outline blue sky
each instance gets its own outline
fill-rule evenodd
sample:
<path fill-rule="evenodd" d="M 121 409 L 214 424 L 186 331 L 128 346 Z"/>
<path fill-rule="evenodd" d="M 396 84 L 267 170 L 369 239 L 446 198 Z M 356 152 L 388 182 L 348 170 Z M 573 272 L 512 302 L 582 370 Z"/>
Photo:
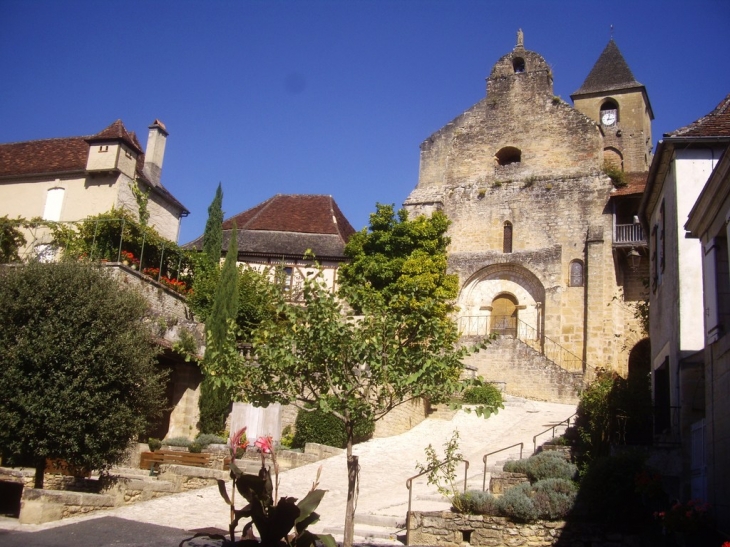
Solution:
<path fill-rule="evenodd" d="M 161 181 L 192 213 L 182 221 L 181 244 L 200 235 L 218 182 L 223 183 L 225 216 L 236 214 L 278 193 L 331 194 L 356 229 L 364 227 L 377 202 L 401 204 L 418 182 L 419 143 L 485 96 L 485 79 L 494 63 L 515 46 L 517 28 L 523 28 L 526 48 L 540 53 L 553 68 L 555 93 L 567 99 L 581 84 L 610 38 L 610 31 L 638 81 L 646 85 L 655 115 L 653 140 L 710 112 L 730 90 L 730 0 L 658 1 L 484 1 L 454 0 L 148 1 L 0 0 L 0 142 L 95 134 L 119 118 L 146 143 L 147 127 L 158 117 L 170 130 Z"/>

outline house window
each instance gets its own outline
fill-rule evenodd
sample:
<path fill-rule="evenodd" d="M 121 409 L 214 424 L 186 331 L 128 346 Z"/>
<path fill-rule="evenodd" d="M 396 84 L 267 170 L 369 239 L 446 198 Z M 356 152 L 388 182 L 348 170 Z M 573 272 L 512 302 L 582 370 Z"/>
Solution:
<path fill-rule="evenodd" d="M 659 235 L 660 243 L 660 253 L 659 258 L 660 272 L 664 272 L 665 268 L 666 246 L 665 248 L 666 242 L 665 231 L 666 227 L 665 212 L 665 204 L 663 200 L 660 209 L 660 220 L 661 230 Z"/>
<path fill-rule="evenodd" d="M 47 196 L 42 219 L 52 221 L 59 221 L 61 217 L 61 212 L 65 190 L 62 188 L 52 188 L 47 191 Z"/>
<path fill-rule="evenodd" d="M 655 293 L 658 285 L 659 276 L 659 272 L 657 259 L 658 229 L 658 225 L 654 225 L 652 229 L 651 236 L 651 267 L 652 285 L 652 289 Z"/>
<path fill-rule="evenodd" d="M 511 222 L 505 221 L 503 229 L 503 253 L 512 253 L 512 248 L 513 228 Z"/>
<path fill-rule="evenodd" d="M 574 287 L 582 287 L 584 284 L 584 273 L 583 264 L 581 260 L 575 260 L 570 263 L 570 273 L 569 286 Z"/>
<path fill-rule="evenodd" d="M 107 145 L 100 145 L 98 151 L 101 153 L 108 152 L 109 146 Z"/>

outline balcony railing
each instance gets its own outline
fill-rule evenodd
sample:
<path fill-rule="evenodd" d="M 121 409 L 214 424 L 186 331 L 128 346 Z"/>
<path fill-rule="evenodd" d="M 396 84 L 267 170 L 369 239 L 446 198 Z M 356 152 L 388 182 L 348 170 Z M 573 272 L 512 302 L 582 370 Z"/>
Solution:
<path fill-rule="evenodd" d="M 615 225 L 614 244 L 620 244 L 645 245 L 646 241 L 641 224 L 635 223 L 631 224 L 625 224 Z"/>

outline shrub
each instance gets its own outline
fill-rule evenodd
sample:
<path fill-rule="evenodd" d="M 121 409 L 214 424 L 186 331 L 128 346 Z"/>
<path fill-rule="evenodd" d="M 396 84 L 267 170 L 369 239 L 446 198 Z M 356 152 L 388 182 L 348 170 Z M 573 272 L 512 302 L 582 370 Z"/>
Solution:
<path fill-rule="evenodd" d="M 577 468 L 574 464 L 567 462 L 561 453 L 553 451 L 544 451 L 523 460 L 515 460 L 506 462 L 503 468 L 506 472 L 521 473 L 526 474 L 531 483 L 546 479 L 558 479 L 573 480 L 577 473 Z"/>
<path fill-rule="evenodd" d="M 563 479 L 547 479 L 536 482 L 533 486 L 532 499 L 540 518 L 548 520 L 564 519 L 574 507 L 577 494 L 577 487 L 572 481 Z"/>
<path fill-rule="evenodd" d="M 160 449 L 162 445 L 162 443 L 159 439 L 153 438 L 149 438 L 148 441 L 148 445 L 149 449 L 153 452 Z"/>
<path fill-rule="evenodd" d="M 532 490 L 531 484 L 523 483 L 507 490 L 498 501 L 498 506 L 500 513 L 516 521 L 528 522 L 536 520 L 540 517 L 530 495 Z"/>
<path fill-rule="evenodd" d="M 188 451 L 191 453 L 201 453 L 203 448 L 203 446 L 196 442 L 192 442 L 188 447 Z"/>
<path fill-rule="evenodd" d="M 282 430 L 280 442 L 280 445 L 285 448 L 291 448 L 293 444 L 294 437 L 294 433 L 293 429 L 291 425 L 286 425 Z"/>
<path fill-rule="evenodd" d="M 547 479 L 531 484 L 525 483 L 511 488 L 496 502 L 500 513 L 509 518 L 516 521 L 528 522 L 540 519 L 549 520 L 563 519 L 571 512 L 574 506 L 577 494 L 577 487 L 573 482 L 563 479 Z"/>
<path fill-rule="evenodd" d="M 457 493 L 452 500 L 453 509 L 459 513 L 474 514 L 495 515 L 499 514 L 497 499 L 491 493 L 478 490 L 468 490 L 467 492 L 461 493 Z"/>
<path fill-rule="evenodd" d="M 616 456 L 610 456 L 596 459 L 587 467 L 581 479 L 579 501 L 581 507 L 592 517 L 607 525 L 620 527 L 624 529 L 634 529 L 651 519 L 651 511 L 643 505 L 640 493 L 637 489 L 637 480 L 646 471 L 643 455 L 629 453 Z"/>
<path fill-rule="evenodd" d="M 463 401 L 467 404 L 481 404 L 494 407 L 498 407 L 503 404 L 502 395 L 498 388 L 492 384 L 487 383 L 482 385 L 469 388 L 463 393 Z"/>
<path fill-rule="evenodd" d="M 305 410 L 299 410 L 295 424 L 295 434 L 292 441 L 292 448 L 303 448 L 307 442 L 322 444 L 339 448 L 344 448 L 348 442 L 343 422 L 334 416 L 316 409 L 311 411 Z M 368 422 L 355 425 L 354 438 L 355 443 L 363 442 L 371 437 L 374 430 L 374 422 Z"/>
<path fill-rule="evenodd" d="M 193 441 L 203 447 L 205 447 L 211 444 L 226 444 L 227 440 L 220 436 L 212 434 L 206 433 L 201 434 Z"/>
<path fill-rule="evenodd" d="M 183 447 L 188 447 L 192 444 L 191 440 L 185 437 L 176 437 L 168 439 L 163 441 L 163 444 L 170 446 Z"/>

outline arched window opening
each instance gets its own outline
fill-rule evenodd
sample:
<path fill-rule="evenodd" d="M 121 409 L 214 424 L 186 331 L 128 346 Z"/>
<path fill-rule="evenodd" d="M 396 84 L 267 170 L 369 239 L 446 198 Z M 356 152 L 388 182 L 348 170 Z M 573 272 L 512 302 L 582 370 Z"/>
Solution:
<path fill-rule="evenodd" d="M 523 58 L 517 57 L 513 59 L 513 67 L 514 73 L 524 73 L 525 71 L 525 62 Z"/>
<path fill-rule="evenodd" d="M 582 261 L 578 260 L 575 260 L 570 263 L 570 273 L 569 286 L 574 287 L 582 287 L 584 284 L 584 270 Z"/>
<path fill-rule="evenodd" d="M 622 171 L 624 170 L 624 161 L 623 156 L 619 150 L 613 147 L 608 147 L 603 150 L 604 165 L 611 165 L 616 168 Z"/>
<path fill-rule="evenodd" d="M 600 119 L 601 123 L 605 126 L 612 126 L 616 124 L 619 120 L 619 112 L 618 105 L 613 99 L 608 99 L 601 105 L 600 110 Z"/>
<path fill-rule="evenodd" d="M 511 253 L 512 251 L 513 227 L 510 221 L 505 221 L 503 228 L 503 253 Z"/>
<path fill-rule="evenodd" d="M 503 148 L 498 151 L 495 157 L 497 161 L 498 165 L 503 166 L 521 162 L 521 152 L 518 148 L 509 146 Z"/>

